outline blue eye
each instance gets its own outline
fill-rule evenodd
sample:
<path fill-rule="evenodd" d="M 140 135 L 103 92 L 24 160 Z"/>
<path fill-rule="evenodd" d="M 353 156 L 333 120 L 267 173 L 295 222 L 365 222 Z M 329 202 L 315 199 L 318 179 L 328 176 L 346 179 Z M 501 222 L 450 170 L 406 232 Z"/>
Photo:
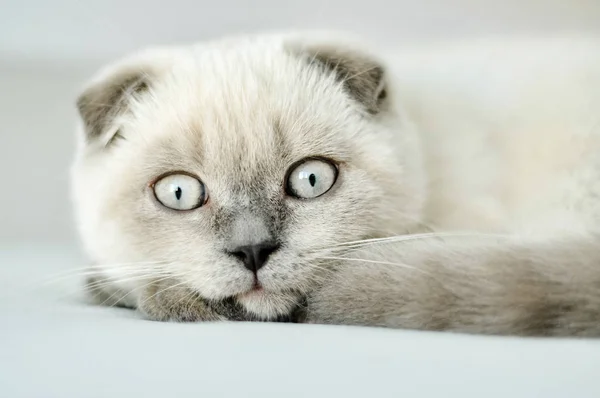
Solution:
<path fill-rule="evenodd" d="M 206 203 L 207 196 L 204 184 L 198 179 L 186 174 L 172 174 L 164 177 L 157 181 L 153 186 L 154 194 L 157 200 L 164 206 L 176 210 L 191 210 L 199 207 Z"/>
<path fill-rule="evenodd" d="M 294 166 L 288 174 L 287 181 L 287 193 L 292 196 L 304 199 L 310 199 L 318 197 L 329 191 L 336 181 L 338 172 L 336 166 L 332 163 L 328 161 L 319 159 L 308 159 Z"/>

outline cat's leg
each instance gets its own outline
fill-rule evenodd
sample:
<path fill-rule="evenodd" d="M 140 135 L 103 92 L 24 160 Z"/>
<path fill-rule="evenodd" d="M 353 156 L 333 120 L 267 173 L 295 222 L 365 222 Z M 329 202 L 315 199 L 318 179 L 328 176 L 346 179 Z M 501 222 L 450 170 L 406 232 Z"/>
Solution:
<path fill-rule="evenodd" d="M 100 275 L 86 277 L 85 284 L 86 292 L 93 303 L 100 305 L 129 308 L 135 308 L 136 305 L 135 300 L 129 293 L 121 289 L 108 279 Z"/>
<path fill-rule="evenodd" d="M 360 252 L 349 253 L 345 256 L 353 259 L 340 264 L 338 270 L 324 285 L 308 298 L 307 322 L 364 325 L 429 330 L 442 330 L 473 333 L 527 335 L 582 336 L 600 336 L 600 239 L 591 236 L 586 238 L 559 238 L 542 242 L 526 242 L 522 240 L 449 242 L 435 244 L 407 242 L 381 247 L 367 246 Z"/>
<path fill-rule="evenodd" d="M 148 319 L 160 321 L 192 322 L 205 321 L 219 321 L 232 320 L 236 321 L 251 320 L 251 317 L 240 304 L 231 299 L 216 301 L 210 301 L 203 298 L 197 293 L 172 279 L 162 279 L 145 286 L 137 301 L 137 309 Z"/>
<path fill-rule="evenodd" d="M 136 309 L 145 317 L 151 320 L 162 321 L 192 322 L 203 321 L 240 320 L 250 320 L 251 316 L 246 312 L 240 304 L 231 299 L 216 301 L 207 301 L 194 292 L 175 281 L 162 279 L 145 285 L 139 292 L 129 292 L 121 289 L 107 278 L 97 275 L 86 278 L 86 288 L 88 295 L 95 304 Z"/>

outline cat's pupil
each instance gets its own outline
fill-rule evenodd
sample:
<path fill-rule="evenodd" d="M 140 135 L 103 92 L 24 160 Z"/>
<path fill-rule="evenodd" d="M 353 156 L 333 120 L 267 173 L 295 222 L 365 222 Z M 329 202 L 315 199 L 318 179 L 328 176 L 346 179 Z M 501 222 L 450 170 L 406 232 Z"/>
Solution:
<path fill-rule="evenodd" d="M 313 174 L 312 173 L 309 177 L 309 183 L 310 183 L 312 187 L 314 187 L 316 183 L 316 176 Z"/>
<path fill-rule="evenodd" d="M 182 190 L 181 187 L 177 187 L 176 191 L 175 192 L 175 193 L 177 200 L 180 200 L 182 194 Z"/>

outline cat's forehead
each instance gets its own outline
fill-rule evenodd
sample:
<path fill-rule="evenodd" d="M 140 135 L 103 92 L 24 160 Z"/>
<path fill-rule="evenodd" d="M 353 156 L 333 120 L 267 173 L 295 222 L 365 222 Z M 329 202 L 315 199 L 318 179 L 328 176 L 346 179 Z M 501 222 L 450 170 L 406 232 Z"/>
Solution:
<path fill-rule="evenodd" d="M 346 108 L 344 95 L 335 81 L 329 80 L 303 60 L 286 53 L 283 49 L 257 45 L 238 48 L 221 48 L 192 52 L 175 64 L 171 72 L 157 84 L 146 110 L 141 112 L 139 130 L 151 129 L 159 138 L 156 150 L 175 155 L 170 157 L 174 161 L 194 162 L 214 174 L 245 173 L 250 176 L 251 172 L 264 174 L 273 169 L 281 169 L 302 158 L 312 156 L 343 158 L 350 156 L 351 114 Z"/>

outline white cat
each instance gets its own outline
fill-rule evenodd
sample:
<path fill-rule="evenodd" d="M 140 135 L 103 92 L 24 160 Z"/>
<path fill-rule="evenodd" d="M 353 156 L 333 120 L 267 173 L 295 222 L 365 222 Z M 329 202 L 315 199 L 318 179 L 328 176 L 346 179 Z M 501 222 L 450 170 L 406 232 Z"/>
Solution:
<path fill-rule="evenodd" d="M 379 52 L 339 35 L 305 34 L 236 37 L 186 47 L 155 49 L 134 55 L 102 71 L 84 91 L 77 102 L 83 122 L 73 172 L 73 197 L 83 243 L 95 265 L 90 269 L 89 290 L 100 303 L 135 307 L 151 319 L 188 321 L 229 319 L 292 320 L 488 333 L 550 335 L 600 335 L 600 242 L 596 235 L 600 212 L 600 40 L 577 38 L 486 40 L 417 46 Z"/>

